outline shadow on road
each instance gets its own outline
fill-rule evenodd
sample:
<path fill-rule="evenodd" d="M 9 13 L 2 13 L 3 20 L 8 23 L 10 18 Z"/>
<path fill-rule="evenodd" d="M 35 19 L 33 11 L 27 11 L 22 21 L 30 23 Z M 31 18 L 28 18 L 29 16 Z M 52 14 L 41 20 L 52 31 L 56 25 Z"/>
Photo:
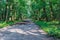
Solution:
<path fill-rule="evenodd" d="M 33 23 L 29 23 L 31 24 L 19 25 L 17 25 L 17 24 L 7 28 L 3 30 L 4 29 L 0 30 L 0 40 L 53 40 L 53 38 L 52 37 L 48 37 L 44 31 L 40 29 L 39 28 L 38 26 Z"/>

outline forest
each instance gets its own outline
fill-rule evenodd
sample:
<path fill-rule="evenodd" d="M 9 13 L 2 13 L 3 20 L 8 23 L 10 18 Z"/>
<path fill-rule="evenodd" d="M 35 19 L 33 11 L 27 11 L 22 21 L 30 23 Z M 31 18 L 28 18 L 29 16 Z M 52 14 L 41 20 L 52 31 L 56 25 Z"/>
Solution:
<path fill-rule="evenodd" d="M 0 0 L 0 28 L 7 27 L 5 26 L 11 25 L 15 23 L 23 21 L 25 19 L 32 19 L 33 22 L 40 26 L 41 30 L 42 29 L 46 32 L 47 32 L 49 36 L 52 36 L 56 38 L 60 38 L 60 0 Z"/>

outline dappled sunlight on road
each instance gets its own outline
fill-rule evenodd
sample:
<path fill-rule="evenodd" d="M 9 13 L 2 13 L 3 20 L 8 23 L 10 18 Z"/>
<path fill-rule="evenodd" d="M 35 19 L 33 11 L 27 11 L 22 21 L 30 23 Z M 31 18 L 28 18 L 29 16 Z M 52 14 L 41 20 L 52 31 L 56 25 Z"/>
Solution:
<path fill-rule="evenodd" d="M 40 30 L 38 30 L 41 34 L 45 34 L 46 35 L 48 33 L 44 32 L 41 28 Z"/>
<path fill-rule="evenodd" d="M 50 39 L 54 40 L 53 39 L 52 37 L 47 37 L 45 32 L 43 30 L 39 29 L 39 27 L 33 23 L 29 23 L 31 24 L 20 25 L 16 25 L 18 24 L 8 27 L 5 28 L 5 30 L 4 28 L 2 29 L 0 31 L 0 40 L 52 40 Z M 4 31 L 2 31 L 3 29 L 4 29 Z"/>

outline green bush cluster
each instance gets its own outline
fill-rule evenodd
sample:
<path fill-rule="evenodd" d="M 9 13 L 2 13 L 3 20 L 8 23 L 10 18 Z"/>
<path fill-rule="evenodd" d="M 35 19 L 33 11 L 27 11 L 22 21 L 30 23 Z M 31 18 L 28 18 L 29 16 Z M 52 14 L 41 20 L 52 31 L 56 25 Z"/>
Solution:
<path fill-rule="evenodd" d="M 47 31 L 48 36 L 52 36 L 56 38 L 60 38 L 60 27 L 58 26 L 60 26 L 58 23 L 59 22 L 49 22 L 37 21 L 36 24 L 40 26 L 46 33 Z M 57 24 L 58 24 L 59 25 L 55 25 Z"/>
<path fill-rule="evenodd" d="M 21 20 L 17 20 L 15 21 L 11 21 L 7 22 L 1 21 L 0 24 L 0 28 L 1 28 L 12 25 L 18 22 L 21 22 Z"/>

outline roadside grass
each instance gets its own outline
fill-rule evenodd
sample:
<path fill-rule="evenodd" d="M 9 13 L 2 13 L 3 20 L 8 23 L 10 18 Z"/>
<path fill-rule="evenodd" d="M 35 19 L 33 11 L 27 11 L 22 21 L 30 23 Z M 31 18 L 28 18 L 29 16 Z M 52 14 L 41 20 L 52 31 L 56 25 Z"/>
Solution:
<path fill-rule="evenodd" d="M 21 19 L 20 21 L 18 20 L 14 21 L 11 21 L 7 22 L 1 21 L 0 24 L 0 28 L 6 27 L 7 26 L 12 25 L 18 22 L 21 22 Z"/>
<path fill-rule="evenodd" d="M 52 36 L 56 38 L 60 38 L 60 25 L 58 21 L 53 21 L 49 22 L 41 21 L 36 21 L 36 24 L 40 26 L 41 30 L 42 28 L 46 33 L 47 31 L 48 36 Z"/>

